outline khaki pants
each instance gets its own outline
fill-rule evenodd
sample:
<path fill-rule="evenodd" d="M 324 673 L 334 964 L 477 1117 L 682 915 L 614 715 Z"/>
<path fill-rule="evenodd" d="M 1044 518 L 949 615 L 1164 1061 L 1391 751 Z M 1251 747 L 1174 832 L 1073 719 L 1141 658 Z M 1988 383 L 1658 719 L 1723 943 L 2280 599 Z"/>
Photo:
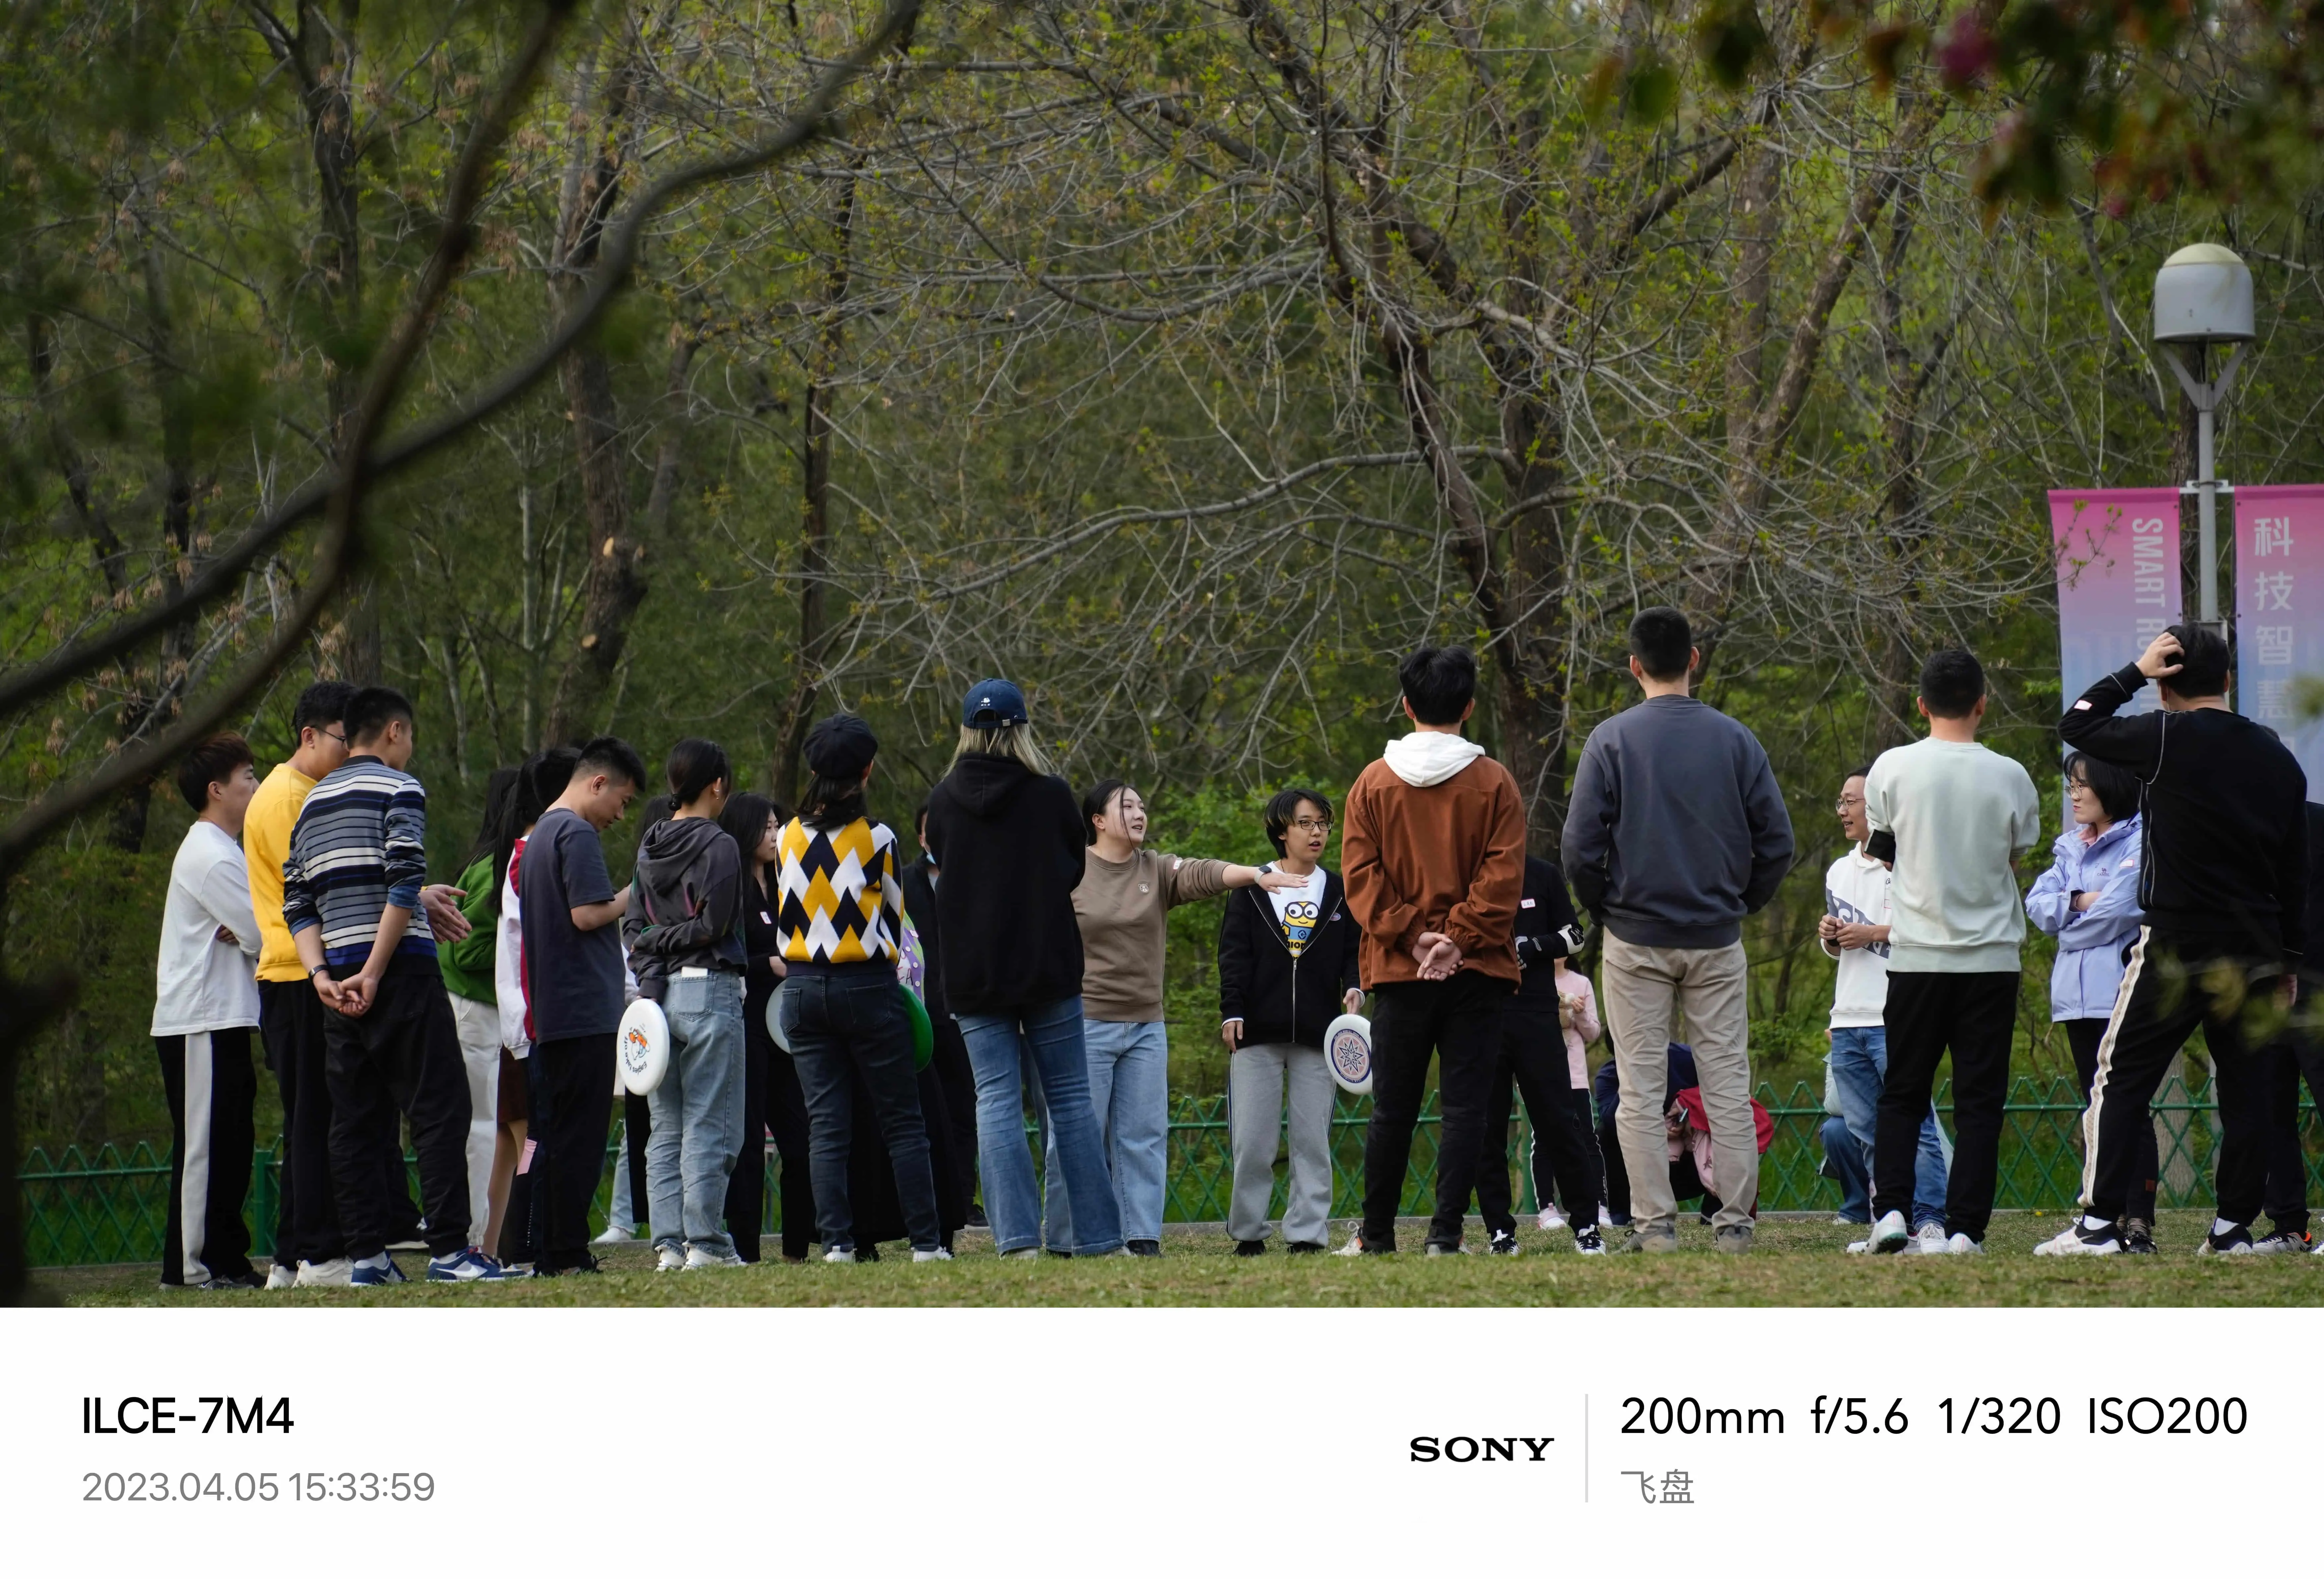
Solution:
<path fill-rule="evenodd" d="M 1603 942 L 1602 1000 L 1619 1082 L 1616 1128 L 1630 1183 L 1633 1228 L 1674 1227 L 1677 1205 L 1672 1192 L 1665 1113 L 1669 1102 L 1667 1050 L 1675 1007 L 1683 1007 L 1712 1136 L 1715 1177 L 1710 1182 L 1721 1202 L 1715 1226 L 1748 1225 L 1757 1196 L 1758 1154 L 1750 1100 L 1746 956 L 1740 942 L 1716 949 L 1653 948 L 1631 945 L 1608 932 Z"/>

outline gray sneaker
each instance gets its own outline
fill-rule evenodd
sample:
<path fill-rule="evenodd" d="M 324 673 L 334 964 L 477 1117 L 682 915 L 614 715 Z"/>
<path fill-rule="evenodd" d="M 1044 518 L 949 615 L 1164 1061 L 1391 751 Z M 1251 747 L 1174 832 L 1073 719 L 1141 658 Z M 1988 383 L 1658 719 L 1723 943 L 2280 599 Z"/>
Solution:
<path fill-rule="evenodd" d="M 1714 1241 L 1715 1249 L 1722 1253 L 1734 1254 L 1747 1254 L 1753 1247 L 1754 1229 L 1747 1224 L 1724 1226 L 1717 1230 Z"/>
<path fill-rule="evenodd" d="M 1618 1254 L 1655 1254 L 1674 1252 L 1678 1249 L 1678 1239 L 1674 1226 L 1640 1230 L 1634 1229 L 1614 1252 Z"/>

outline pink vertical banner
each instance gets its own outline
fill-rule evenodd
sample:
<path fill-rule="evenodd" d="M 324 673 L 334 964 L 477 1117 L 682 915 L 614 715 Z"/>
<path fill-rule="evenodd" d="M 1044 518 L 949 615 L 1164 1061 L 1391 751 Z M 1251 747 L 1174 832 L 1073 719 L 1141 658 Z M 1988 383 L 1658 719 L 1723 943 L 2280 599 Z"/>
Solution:
<path fill-rule="evenodd" d="M 2234 496 L 2238 711 L 2279 731 L 2307 772 L 2311 800 L 2324 793 L 2324 721 L 2303 722 L 2295 715 L 2294 682 L 2303 677 L 2324 678 L 2324 485 L 2239 486 Z"/>
<path fill-rule="evenodd" d="M 2155 634 L 2181 618 L 2178 490 L 2164 488 L 2055 490 L 2049 493 L 2059 600 L 2062 709 L 2099 679 L 2136 658 Z M 2154 690 L 2148 687 L 2127 711 L 2138 712 L 2154 706 Z"/>

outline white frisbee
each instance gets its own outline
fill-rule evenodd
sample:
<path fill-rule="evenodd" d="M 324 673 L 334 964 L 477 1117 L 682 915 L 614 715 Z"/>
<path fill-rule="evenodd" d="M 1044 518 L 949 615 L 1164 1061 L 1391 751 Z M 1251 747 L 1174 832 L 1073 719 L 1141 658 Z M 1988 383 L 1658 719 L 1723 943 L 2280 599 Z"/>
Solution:
<path fill-rule="evenodd" d="M 1369 1094 L 1372 1086 L 1371 1028 L 1367 1017 L 1349 1012 L 1337 1018 L 1327 1028 L 1323 1042 L 1327 1063 L 1333 1078 L 1342 1089 L 1355 1095 Z"/>
<path fill-rule="evenodd" d="M 779 1021 L 779 1006 L 781 994 L 780 985 L 777 990 L 770 995 L 765 1011 L 766 1026 L 770 1039 L 778 1048 L 788 1056 L 792 1051 Z"/>
<path fill-rule="evenodd" d="M 658 1002 L 641 997 L 628 1007 L 617 1030 L 617 1064 L 624 1089 L 632 1094 L 645 1095 L 654 1090 L 663 1079 L 669 1062 L 669 1034 L 666 1018 Z"/>

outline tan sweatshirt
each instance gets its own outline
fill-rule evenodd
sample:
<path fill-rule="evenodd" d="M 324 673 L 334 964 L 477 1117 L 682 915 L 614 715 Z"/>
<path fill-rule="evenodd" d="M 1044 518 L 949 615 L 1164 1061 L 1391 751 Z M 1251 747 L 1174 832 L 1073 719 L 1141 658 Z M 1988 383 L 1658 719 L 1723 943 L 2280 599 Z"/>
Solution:
<path fill-rule="evenodd" d="M 1223 891 L 1228 862 L 1183 858 L 1142 849 L 1127 863 L 1101 860 L 1091 847 L 1086 857 L 1084 875 L 1072 895 L 1084 951 L 1082 994 L 1084 1019 L 1115 1022 L 1158 1022 L 1164 1019 L 1163 995 L 1167 909 Z"/>

